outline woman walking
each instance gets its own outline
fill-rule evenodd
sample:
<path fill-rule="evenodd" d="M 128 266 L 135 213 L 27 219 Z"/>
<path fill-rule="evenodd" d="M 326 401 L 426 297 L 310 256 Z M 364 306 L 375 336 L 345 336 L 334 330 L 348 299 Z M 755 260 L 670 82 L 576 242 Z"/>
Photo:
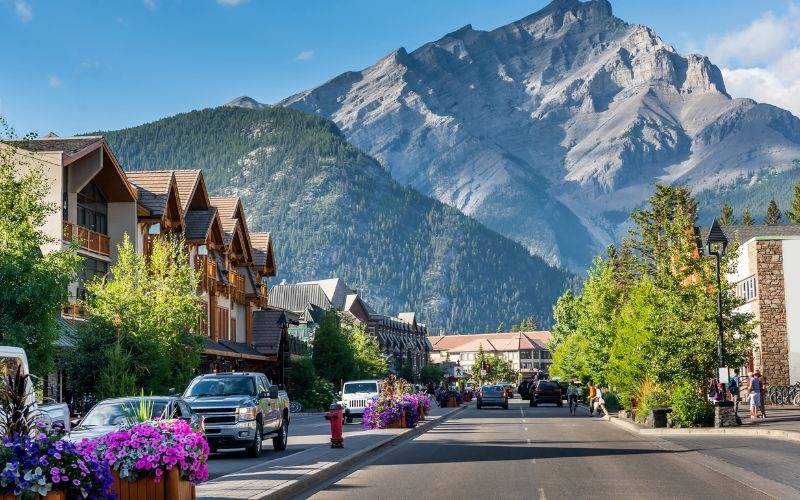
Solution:
<path fill-rule="evenodd" d="M 751 374 L 750 381 L 750 418 L 754 419 L 758 418 L 758 414 L 762 406 L 762 382 L 760 377 L 760 373 L 757 369 L 754 374 Z"/>
<path fill-rule="evenodd" d="M 577 380 L 573 379 L 570 382 L 567 388 L 567 395 L 568 399 L 569 411 L 570 415 L 574 416 L 576 413 L 578 402 L 578 396 L 580 388 Z"/>

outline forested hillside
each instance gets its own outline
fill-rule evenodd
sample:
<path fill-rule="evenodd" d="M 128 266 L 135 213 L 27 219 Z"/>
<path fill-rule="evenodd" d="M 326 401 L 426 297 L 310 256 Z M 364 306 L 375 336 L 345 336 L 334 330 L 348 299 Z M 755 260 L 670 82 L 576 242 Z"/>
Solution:
<path fill-rule="evenodd" d="M 278 280 L 297 281 L 339 276 L 361 291 L 378 312 L 395 314 L 404 310 L 416 310 L 432 330 L 465 331 L 494 330 L 501 323 L 507 327 L 533 314 L 545 326 L 550 324 L 551 305 L 572 279 L 570 273 L 551 267 L 518 244 L 490 230 L 456 210 L 396 183 L 376 161 L 346 141 L 333 122 L 291 109 L 279 108 L 255 109 L 221 107 L 182 114 L 129 129 L 104 133 L 127 170 L 203 168 L 211 192 L 218 195 L 237 195 L 243 197 L 251 231 L 272 231 L 278 260 Z"/>

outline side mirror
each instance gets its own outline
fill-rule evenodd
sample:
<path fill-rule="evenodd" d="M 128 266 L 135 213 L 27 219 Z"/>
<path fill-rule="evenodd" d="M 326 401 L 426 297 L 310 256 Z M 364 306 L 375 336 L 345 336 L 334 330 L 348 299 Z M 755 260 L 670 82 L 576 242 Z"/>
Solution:
<path fill-rule="evenodd" d="M 176 394 L 176 389 L 173 387 L 168 390 L 168 395 L 171 396 L 175 396 Z"/>
<path fill-rule="evenodd" d="M 340 398 L 343 396 L 343 392 L 342 391 L 338 391 L 338 393 L 337 393 Z"/>
<path fill-rule="evenodd" d="M 273 399 L 277 399 L 279 396 L 279 392 L 278 387 L 274 385 L 269 388 L 269 397 Z"/>

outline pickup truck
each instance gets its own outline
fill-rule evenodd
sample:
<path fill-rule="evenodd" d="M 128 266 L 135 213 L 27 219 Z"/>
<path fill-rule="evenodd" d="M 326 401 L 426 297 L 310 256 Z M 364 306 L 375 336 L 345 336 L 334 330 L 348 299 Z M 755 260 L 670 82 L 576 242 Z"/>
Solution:
<path fill-rule="evenodd" d="M 27 379 L 27 401 L 32 407 L 34 415 L 36 415 L 37 420 L 44 422 L 48 427 L 60 426 L 68 433 L 70 429 L 70 412 L 68 406 L 64 403 L 58 403 L 54 402 L 45 404 L 40 404 L 37 402 L 29 368 L 27 357 L 24 349 L 18 347 L 4 346 L 0 346 L 0 374 L 4 377 L 8 374 L 13 374 L 21 366 L 23 375 L 30 375 Z"/>
<path fill-rule="evenodd" d="M 263 440 L 266 436 L 272 436 L 273 448 L 277 451 L 285 451 L 288 440 L 289 416 L 289 401 L 287 396 L 262 373 L 244 372 L 234 373 L 213 373 L 199 376 L 192 380 L 183 395 L 183 400 L 197 413 L 204 417 L 205 436 L 213 453 L 220 449 L 237 448 L 245 448 L 248 455 L 255 458 L 262 454 Z"/>

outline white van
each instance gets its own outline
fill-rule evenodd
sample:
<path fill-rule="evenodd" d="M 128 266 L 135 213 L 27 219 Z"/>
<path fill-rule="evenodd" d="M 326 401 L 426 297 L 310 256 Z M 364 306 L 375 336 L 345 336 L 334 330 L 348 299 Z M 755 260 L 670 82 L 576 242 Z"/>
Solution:
<path fill-rule="evenodd" d="M 341 394 L 342 399 L 339 403 L 343 405 L 345 417 L 347 423 L 352 423 L 353 419 L 357 417 L 362 418 L 367 403 L 370 399 L 377 398 L 379 394 L 381 381 L 377 380 L 359 380 L 344 382 Z"/>

